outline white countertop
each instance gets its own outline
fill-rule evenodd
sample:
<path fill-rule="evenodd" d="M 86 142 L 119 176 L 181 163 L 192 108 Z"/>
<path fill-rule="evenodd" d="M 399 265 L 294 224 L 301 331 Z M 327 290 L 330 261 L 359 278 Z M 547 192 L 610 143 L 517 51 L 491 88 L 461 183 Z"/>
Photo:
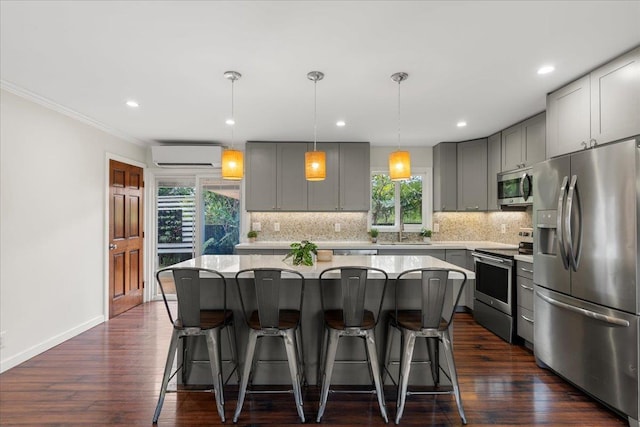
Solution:
<path fill-rule="evenodd" d="M 453 249 L 474 250 L 479 248 L 496 249 L 510 249 L 517 248 L 517 245 L 500 243 L 488 241 L 440 241 L 429 244 L 417 242 L 387 242 L 373 243 L 366 241 L 313 241 L 321 249 L 411 249 L 420 250 Z M 235 246 L 239 249 L 289 249 L 291 242 L 283 241 L 258 241 L 254 243 L 241 243 Z"/>
<path fill-rule="evenodd" d="M 311 279 L 318 278 L 320 273 L 327 268 L 345 266 L 366 266 L 378 268 L 384 270 L 392 280 L 403 271 L 418 268 L 450 268 L 465 271 L 469 280 L 475 279 L 475 273 L 430 256 L 414 255 L 395 256 L 379 255 L 370 256 L 358 255 L 340 256 L 334 255 L 331 262 L 317 262 L 312 266 L 293 266 L 290 259 L 285 262 L 282 255 L 204 255 L 174 265 L 180 267 L 201 267 L 216 270 L 228 278 L 233 278 L 239 270 L 251 268 L 264 268 L 269 267 L 286 268 L 298 271 L 306 278 Z M 461 275 L 452 274 L 452 278 L 462 278 Z"/>
<path fill-rule="evenodd" d="M 533 263 L 533 255 L 527 255 L 519 254 L 514 256 L 514 259 L 518 261 L 522 261 L 530 263 Z"/>

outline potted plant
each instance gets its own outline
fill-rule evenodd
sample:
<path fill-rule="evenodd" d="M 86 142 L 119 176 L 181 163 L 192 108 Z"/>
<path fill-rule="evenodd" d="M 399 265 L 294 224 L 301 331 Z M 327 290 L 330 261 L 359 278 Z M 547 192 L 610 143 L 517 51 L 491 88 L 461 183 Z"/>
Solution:
<path fill-rule="evenodd" d="M 432 232 L 430 229 L 422 228 L 420 232 L 420 236 L 422 236 L 425 243 L 430 243 L 431 241 Z"/>
<path fill-rule="evenodd" d="M 317 253 L 317 245 L 307 240 L 304 240 L 299 243 L 295 242 L 290 245 L 291 248 L 289 252 L 282 261 L 284 261 L 291 257 L 294 265 L 298 265 L 302 264 L 308 266 L 312 266 L 314 263 L 314 258 Z"/>
<path fill-rule="evenodd" d="M 256 241 L 257 235 L 257 231 L 251 230 L 247 233 L 247 237 L 249 238 L 249 242 L 252 243 L 253 243 Z"/>
<path fill-rule="evenodd" d="M 373 228 L 367 233 L 370 235 L 372 244 L 377 242 L 377 238 L 379 234 L 379 232 L 377 229 Z"/>

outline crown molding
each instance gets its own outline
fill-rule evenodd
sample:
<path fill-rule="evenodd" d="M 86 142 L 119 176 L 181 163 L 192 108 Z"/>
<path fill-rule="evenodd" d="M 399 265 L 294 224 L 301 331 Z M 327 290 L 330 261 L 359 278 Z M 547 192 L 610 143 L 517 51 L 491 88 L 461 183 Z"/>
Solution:
<path fill-rule="evenodd" d="M 121 131 L 108 126 L 96 120 L 82 114 L 78 112 L 16 85 L 5 80 L 0 80 L 0 89 L 5 90 L 13 94 L 33 102 L 62 114 L 107 133 L 118 138 L 134 144 L 146 147 L 152 144 L 148 141 L 146 141 L 135 138 Z"/>

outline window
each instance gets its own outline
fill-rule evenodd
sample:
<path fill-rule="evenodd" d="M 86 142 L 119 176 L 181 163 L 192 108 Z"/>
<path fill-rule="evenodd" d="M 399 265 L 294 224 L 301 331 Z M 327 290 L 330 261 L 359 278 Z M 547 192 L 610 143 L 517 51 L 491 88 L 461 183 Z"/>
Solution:
<path fill-rule="evenodd" d="M 407 180 L 394 182 L 389 177 L 387 172 L 373 171 L 371 177 L 371 204 L 370 219 L 371 227 L 377 228 L 381 231 L 399 231 L 401 226 L 403 231 L 419 231 L 423 226 L 430 227 L 431 221 L 431 199 L 432 195 L 431 174 L 431 168 L 422 171 L 418 171 Z"/>

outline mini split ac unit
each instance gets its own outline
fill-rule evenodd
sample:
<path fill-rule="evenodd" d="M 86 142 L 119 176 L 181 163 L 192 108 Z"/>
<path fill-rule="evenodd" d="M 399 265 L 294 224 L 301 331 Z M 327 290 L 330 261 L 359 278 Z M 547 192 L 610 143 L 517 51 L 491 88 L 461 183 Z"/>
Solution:
<path fill-rule="evenodd" d="M 216 146 L 197 145 L 193 146 L 173 145 L 175 146 L 152 146 L 152 162 L 159 167 L 184 168 L 200 168 L 221 167 L 221 157 L 222 147 Z"/>

